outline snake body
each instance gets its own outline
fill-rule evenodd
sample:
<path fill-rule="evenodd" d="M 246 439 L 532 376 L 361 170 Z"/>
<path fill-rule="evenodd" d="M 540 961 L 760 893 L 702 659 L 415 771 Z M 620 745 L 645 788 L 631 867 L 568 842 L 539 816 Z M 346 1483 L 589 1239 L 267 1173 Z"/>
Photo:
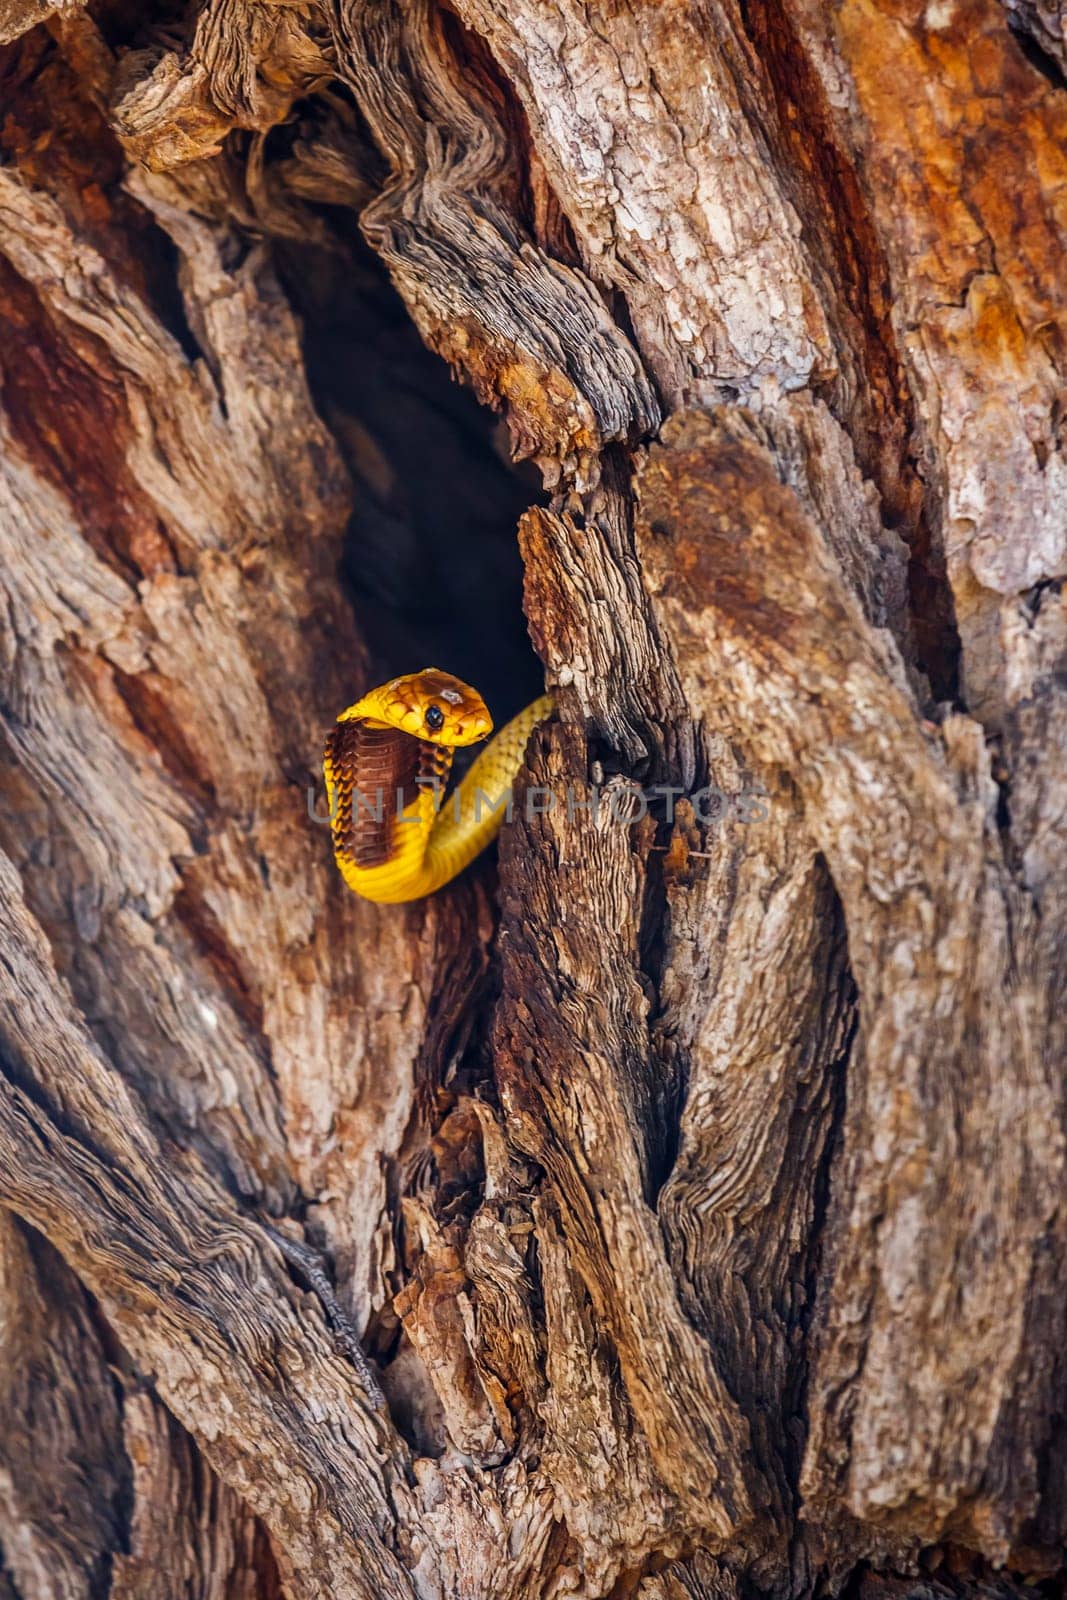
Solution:
<path fill-rule="evenodd" d="M 492 732 L 492 720 L 480 694 L 460 679 L 434 668 L 396 678 L 368 693 L 340 714 L 325 746 L 324 767 L 335 859 L 348 887 L 363 897 L 381 903 L 398 903 L 427 896 L 453 879 L 499 833 L 510 788 L 522 764 L 529 734 L 554 710 L 551 696 L 541 696 L 501 729 L 476 759 L 454 793 L 442 799 L 456 748 L 478 743 Z"/>

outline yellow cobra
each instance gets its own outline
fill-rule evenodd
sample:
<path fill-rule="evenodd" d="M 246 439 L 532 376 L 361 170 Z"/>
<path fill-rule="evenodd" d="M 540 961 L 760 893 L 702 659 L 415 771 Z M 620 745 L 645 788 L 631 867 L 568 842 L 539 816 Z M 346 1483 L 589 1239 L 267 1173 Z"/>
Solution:
<path fill-rule="evenodd" d="M 540 696 L 497 733 L 450 796 L 444 793 L 455 749 L 482 741 L 492 732 L 492 721 L 481 695 L 463 681 L 434 667 L 394 679 L 368 693 L 340 714 L 325 746 L 324 767 L 335 858 L 347 885 L 362 897 L 381 903 L 400 903 L 429 895 L 456 877 L 496 836 L 505 817 L 510 788 L 521 766 L 530 733 L 554 708 L 551 696 Z"/>

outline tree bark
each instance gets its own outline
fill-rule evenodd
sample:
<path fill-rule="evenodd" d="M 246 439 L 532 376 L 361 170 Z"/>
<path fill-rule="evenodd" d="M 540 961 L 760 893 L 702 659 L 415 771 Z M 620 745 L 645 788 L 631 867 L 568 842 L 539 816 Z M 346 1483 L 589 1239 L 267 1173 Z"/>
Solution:
<path fill-rule="evenodd" d="M 190 6 L 0 0 L 0 727 L 0 1419 L 0 1600 L 609 1600 L 1038 1595 L 1065 1577 L 1067 742 L 1064 18 L 1043 0 L 235 0 Z M 478 684 L 499 721 L 548 681 L 559 715 L 534 735 L 500 848 L 435 898 L 380 908 L 348 894 L 332 864 L 318 760 L 331 719 L 376 680 L 433 662 Z"/>

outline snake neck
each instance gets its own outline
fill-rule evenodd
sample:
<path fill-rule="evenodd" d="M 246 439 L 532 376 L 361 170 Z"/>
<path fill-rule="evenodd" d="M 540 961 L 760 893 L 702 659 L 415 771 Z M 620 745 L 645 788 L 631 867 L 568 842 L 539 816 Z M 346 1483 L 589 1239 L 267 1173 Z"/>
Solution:
<path fill-rule="evenodd" d="M 425 852 L 432 823 L 451 768 L 452 750 L 414 737 L 373 718 L 356 718 L 337 723 L 327 743 L 324 764 L 329 798 L 334 851 L 345 877 L 419 858 Z"/>

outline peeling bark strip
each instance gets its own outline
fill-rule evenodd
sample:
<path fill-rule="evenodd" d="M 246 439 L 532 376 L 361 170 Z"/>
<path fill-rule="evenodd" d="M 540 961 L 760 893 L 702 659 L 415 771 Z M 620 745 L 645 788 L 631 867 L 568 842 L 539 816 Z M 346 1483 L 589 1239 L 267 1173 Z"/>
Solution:
<path fill-rule="evenodd" d="M 362 229 L 389 266 L 424 337 L 453 364 L 462 367 L 485 402 L 506 406 L 515 455 L 535 455 L 551 483 L 560 476 L 583 485 L 605 444 L 647 433 L 660 418 L 654 394 L 636 355 L 586 280 L 539 250 L 502 203 L 516 187 L 515 159 L 492 90 L 454 47 L 443 12 L 422 0 L 402 8 L 391 0 L 355 4 L 339 0 L 338 61 L 393 175 L 362 215 Z"/>
<path fill-rule="evenodd" d="M 1067 1059 L 1067 616 L 1065 612 L 1063 19 L 1046 0 L 454 0 L 198 0 L 189 8 L 0 0 L 0 1600 L 565 1600 L 1037 1600 L 1066 1574 L 1064 1064 Z M 308 798 L 336 712 L 375 682 L 433 659 L 480 684 L 500 721 L 549 676 L 560 717 L 534 737 L 523 789 L 498 855 L 425 904 L 383 909 L 344 892 Z M 429 351 L 503 418 L 513 454 L 537 462 L 552 499 L 537 494 Z M 594 789 L 619 804 L 636 786 L 672 795 L 627 827 L 581 806 Z M 712 785 L 729 803 L 710 821 L 684 798 Z"/>

